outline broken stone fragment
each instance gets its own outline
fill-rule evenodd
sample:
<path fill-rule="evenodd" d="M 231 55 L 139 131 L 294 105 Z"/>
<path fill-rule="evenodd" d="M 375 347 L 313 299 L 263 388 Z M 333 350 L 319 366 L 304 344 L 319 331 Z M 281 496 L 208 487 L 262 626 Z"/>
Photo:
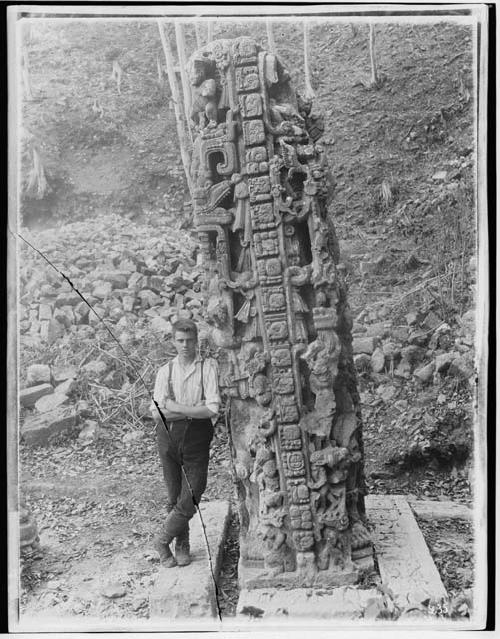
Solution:
<path fill-rule="evenodd" d="M 142 308 L 150 308 L 161 304 L 163 300 L 161 297 L 149 289 L 139 291 L 138 296 L 141 300 L 141 304 Z"/>
<path fill-rule="evenodd" d="M 389 334 L 390 330 L 390 326 L 385 323 L 387 322 L 376 322 L 378 323 L 371 324 L 366 327 L 366 331 L 365 336 L 368 337 L 373 337 L 381 339 L 385 337 Z"/>
<path fill-rule="evenodd" d="M 49 320 L 40 322 L 40 334 L 41 338 L 49 344 L 53 343 L 63 336 L 64 332 L 64 327 L 57 321 L 53 319 Z"/>
<path fill-rule="evenodd" d="M 74 316 L 72 308 L 68 306 L 64 307 L 61 307 L 55 310 L 54 315 L 54 319 L 67 329 L 74 323 Z"/>
<path fill-rule="evenodd" d="M 88 306 L 85 302 L 81 301 L 75 307 L 74 312 L 75 322 L 80 324 L 85 322 L 88 320 L 89 312 L 90 310 Z"/>
<path fill-rule="evenodd" d="M 446 371 L 453 360 L 457 357 L 458 353 L 454 352 L 446 352 L 436 356 L 435 361 L 436 372 L 442 373 Z"/>
<path fill-rule="evenodd" d="M 52 317 L 52 309 L 51 305 L 47 304 L 40 304 L 39 309 L 38 317 L 39 321 L 50 320 Z"/>
<path fill-rule="evenodd" d="M 27 385 L 31 386 L 35 384 L 46 383 L 51 383 L 51 370 L 49 366 L 45 364 L 33 364 L 28 367 L 27 372 Z"/>
<path fill-rule="evenodd" d="M 64 306 L 70 306 L 72 307 L 77 305 L 80 303 L 84 303 L 79 301 L 80 299 L 76 293 L 60 293 L 57 297 L 54 303 L 55 307 L 58 308 Z"/>
<path fill-rule="evenodd" d="M 431 330 L 434 330 L 438 328 L 438 326 L 442 324 L 442 320 L 432 311 L 430 311 L 425 318 L 422 323 L 423 325 L 424 326 Z"/>
<path fill-rule="evenodd" d="M 63 393 L 54 393 L 45 395 L 38 399 L 35 403 L 35 407 L 38 412 L 41 413 L 52 411 L 58 407 L 68 403 L 69 399 L 68 396 Z"/>
<path fill-rule="evenodd" d="M 76 424 L 77 418 L 77 414 L 75 409 L 70 407 L 60 406 L 53 411 L 28 417 L 21 426 L 21 434 L 26 443 L 33 445 L 46 445 L 56 436 L 73 428 Z"/>
<path fill-rule="evenodd" d="M 86 420 L 85 424 L 80 432 L 78 437 L 79 441 L 86 445 L 94 442 L 98 440 L 100 430 L 98 422 L 91 420 Z"/>
<path fill-rule="evenodd" d="M 376 341 L 374 337 L 357 337 L 353 339 L 353 354 L 357 354 L 364 353 L 371 355 L 375 349 Z"/>
<path fill-rule="evenodd" d="M 125 295 L 122 300 L 123 310 L 126 312 L 132 312 L 134 307 L 135 299 L 135 298 L 129 295 Z"/>
<path fill-rule="evenodd" d="M 448 173 L 444 169 L 433 174 L 432 178 L 435 182 L 436 181 L 442 182 L 446 180 Z"/>
<path fill-rule="evenodd" d="M 408 342 L 410 345 L 425 346 L 429 340 L 429 336 L 428 332 L 418 329 L 411 332 L 408 338 Z"/>
<path fill-rule="evenodd" d="M 371 362 L 372 370 L 377 373 L 383 372 L 385 365 L 385 356 L 382 350 L 378 346 L 373 353 L 371 357 Z"/>
<path fill-rule="evenodd" d="M 435 367 L 435 363 L 432 362 L 415 370 L 414 374 L 422 383 L 426 383 L 432 380 Z"/>
<path fill-rule="evenodd" d="M 171 323 L 159 316 L 153 318 L 150 325 L 152 330 L 163 334 L 170 334 L 172 329 Z"/>
<path fill-rule="evenodd" d="M 76 390 L 77 386 L 77 380 L 73 378 L 69 378 L 56 386 L 55 391 L 54 389 L 55 394 L 64 394 L 69 396 Z"/>
<path fill-rule="evenodd" d="M 20 391 L 19 398 L 21 406 L 28 408 L 33 407 L 37 401 L 42 397 L 49 394 L 53 393 L 53 386 L 48 383 L 44 383 L 24 389 Z"/>
<path fill-rule="evenodd" d="M 108 298 L 111 294 L 113 288 L 111 283 L 102 281 L 98 283 L 93 289 L 92 294 L 97 298 L 101 300 Z"/>
<path fill-rule="evenodd" d="M 448 375 L 459 378 L 464 379 L 468 379 L 472 377 L 474 373 L 473 367 L 468 364 L 467 360 L 463 356 L 459 356 L 454 358 L 450 364 L 448 371 Z"/>
<path fill-rule="evenodd" d="M 413 326 L 417 324 L 418 318 L 418 314 L 415 312 L 411 312 L 405 315 L 408 326 Z"/>
<path fill-rule="evenodd" d="M 77 371 L 76 367 L 72 366 L 67 366 L 63 367 L 55 367 L 52 373 L 55 384 L 60 384 L 67 380 L 72 379 L 77 377 Z"/>
<path fill-rule="evenodd" d="M 101 593 L 104 597 L 113 599 L 118 598 L 125 596 L 127 592 L 123 585 L 117 582 L 109 584 L 102 589 Z"/>

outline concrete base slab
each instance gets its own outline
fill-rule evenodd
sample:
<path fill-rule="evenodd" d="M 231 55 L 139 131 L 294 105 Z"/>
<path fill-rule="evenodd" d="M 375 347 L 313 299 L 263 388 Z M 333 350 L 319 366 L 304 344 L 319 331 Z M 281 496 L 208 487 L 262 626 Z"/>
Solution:
<path fill-rule="evenodd" d="M 205 539 L 199 517 L 197 513 L 190 522 L 190 539 L 192 562 L 189 566 L 169 568 L 161 567 L 149 599 L 150 609 L 150 618 L 169 618 L 174 619 L 200 617 L 217 617 L 218 612 L 213 577 L 210 569 Z M 216 580 L 220 570 L 225 536 L 230 514 L 230 502 L 202 502 L 200 508 L 211 553 L 213 572 Z"/>
<path fill-rule="evenodd" d="M 370 524 L 382 585 L 391 590 L 396 604 L 404 608 L 421 602 L 428 598 L 437 599 L 446 596 L 446 591 L 412 512 L 405 498 L 398 495 L 373 495 L 366 498 L 367 517 Z M 364 609 L 374 600 L 380 600 L 381 592 L 374 589 L 362 589 L 355 586 L 339 586 L 333 589 L 309 588 L 280 589 L 270 588 L 246 589 L 241 591 L 237 611 L 241 618 L 267 619 L 271 618 L 290 619 L 298 618 L 321 619 L 329 618 L 350 619 L 362 619 Z"/>
<path fill-rule="evenodd" d="M 408 503 L 404 497 L 399 495 L 369 495 L 366 499 L 366 510 L 368 519 L 373 528 L 372 535 L 382 583 L 393 592 L 396 603 L 404 608 L 413 603 L 418 603 L 428 598 L 441 598 L 447 594 L 424 539 Z"/>

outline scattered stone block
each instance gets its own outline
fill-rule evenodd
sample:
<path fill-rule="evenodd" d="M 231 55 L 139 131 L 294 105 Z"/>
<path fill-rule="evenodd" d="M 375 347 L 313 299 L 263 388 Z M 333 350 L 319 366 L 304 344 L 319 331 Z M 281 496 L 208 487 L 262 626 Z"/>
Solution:
<path fill-rule="evenodd" d="M 51 370 L 49 366 L 44 364 L 33 364 L 28 367 L 27 372 L 27 385 L 31 386 L 35 384 L 47 383 L 51 383 Z"/>
<path fill-rule="evenodd" d="M 427 520 L 456 519 L 472 521 L 473 517 L 473 513 L 472 509 L 463 504 L 461 504 L 451 501 L 439 501 L 427 500 L 407 499 L 410 506 L 417 517 Z"/>
<path fill-rule="evenodd" d="M 111 294 L 113 288 L 111 282 L 99 282 L 93 289 L 92 294 L 97 298 L 101 300 L 108 298 Z"/>
<path fill-rule="evenodd" d="M 33 407 L 37 401 L 41 398 L 45 396 L 53 393 L 54 389 L 52 385 L 48 383 L 44 383 L 21 390 L 19 394 L 19 398 L 21 406 L 28 408 Z"/>
<path fill-rule="evenodd" d="M 433 377 L 435 366 L 434 362 L 432 362 L 415 370 L 414 374 L 422 383 L 426 383 L 431 381 Z"/>
<path fill-rule="evenodd" d="M 151 324 L 151 328 L 154 332 L 158 332 L 164 334 L 170 334 L 172 329 L 172 324 L 160 316 L 157 316 L 152 319 Z"/>
<path fill-rule="evenodd" d="M 418 329 L 411 332 L 407 340 L 410 345 L 415 345 L 423 347 L 428 343 L 429 339 L 429 333 L 422 330 Z"/>
<path fill-rule="evenodd" d="M 376 345 L 376 341 L 374 337 L 354 337 L 353 340 L 353 354 L 357 354 L 364 353 L 370 355 L 374 352 Z"/>
<path fill-rule="evenodd" d="M 87 445 L 94 442 L 98 440 L 99 434 L 99 425 L 96 421 L 88 420 L 80 432 L 78 437 L 79 441 Z"/>
<path fill-rule="evenodd" d="M 56 395 L 57 394 L 71 395 L 76 389 L 77 385 L 77 379 L 71 378 L 66 380 L 60 384 L 56 386 L 54 391 Z"/>
<path fill-rule="evenodd" d="M 410 604 L 418 604 L 428 598 L 439 599 L 447 595 L 438 571 L 433 561 L 425 541 L 406 499 L 398 495 L 367 495 L 366 500 L 367 517 L 373 526 L 372 538 L 374 543 L 382 584 L 392 590 L 397 604 L 405 608 Z"/>
<path fill-rule="evenodd" d="M 365 337 L 374 337 L 380 339 L 388 335 L 390 331 L 390 327 L 384 322 L 376 322 L 378 323 L 371 324 L 366 326 L 366 330 Z"/>
<path fill-rule="evenodd" d="M 150 618 L 160 617 L 174 619 L 181 618 L 216 617 L 217 611 L 213 579 L 209 565 L 206 544 L 198 514 L 194 515 L 190 525 L 190 537 L 192 562 L 189 566 L 169 568 L 161 567 L 149 600 L 150 610 Z M 230 513 L 230 506 L 228 502 L 202 502 L 200 507 L 208 539 L 215 579 L 219 574 L 226 531 Z"/>
<path fill-rule="evenodd" d="M 371 357 L 371 362 L 372 370 L 377 373 L 383 372 L 385 365 L 385 356 L 383 352 L 380 348 L 376 348 Z"/>
<path fill-rule="evenodd" d="M 437 315 L 437 314 L 432 311 L 430 311 L 423 321 L 422 324 L 431 330 L 435 330 L 441 323 L 442 325 L 442 321 Z"/>
<path fill-rule="evenodd" d="M 122 442 L 125 444 L 130 444 L 139 440 L 143 438 L 144 434 L 142 431 L 137 430 L 125 434 L 122 438 Z"/>
<path fill-rule="evenodd" d="M 393 386 L 389 384 L 385 385 L 377 387 L 377 393 L 385 403 L 389 401 L 395 396 L 397 389 Z"/>
<path fill-rule="evenodd" d="M 77 371 L 76 367 L 72 366 L 65 367 L 55 367 L 52 373 L 55 384 L 60 384 L 65 381 L 71 379 L 75 379 L 77 376 Z"/>
<path fill-rule="evenodd" d="M 411 312 L 405 315 L 408 326 L 413 326 L 417 324 L 418 320 L 418 314 L 415 312 Z"/>
<path fill-rule="evenodd" d="M 48 304 L 40 304 L 39 309 L 38 317 L 39 321 L 49 320 L 52 319 L 52 307 Z"/>
<path fill-rule="evenodd" d="M 474 372 L 472 367 L 468 363 L 464 356 L 460 356 L 454 358 L 450 364 L 448 371 L 448 375 L 459 378 L 463 379 L 467 379 L 473 376 Z"/>
<path fill-rule="evenodd" d="M 40 322 L 40 334 L 42 339 L 46 341 L 50 344 L 54 343 L 56 340 L 63 336 L 64 332 L 64 328 L 59 322 L 54 319 L 49 320 Z"/>
<path fill-rule="evenodd" d="M 60 406 L 50 412 L 28 417 L 21 427 L 21 433 L 26 443 L 33 445 L 47 445 L 54 437 L 75 427 L 77 419 L 77 414 L 75 409 L 70 407 Z"/>
<path fill-rule="evenodd" d="M 51 393 L 53 394 L 48 394 L 42 397 L 36 401 L 35 406 L 36 410 L 40 413 L 44 413 L 55 410 L 58 407 L 68 403 L 69 399 L 66 394 L 60 393 Z"/>
<path fill-rule="evenodd" d="M 444 170 L 437 172 L 433 174 L 432 179 L 435 181 L 443 182 L 447 179 L 448 172 Z"/>
<path fill-rule="evenodd" d="M 452 361 L 457 357 L 458 353 L 452 352 L 446 352 L 439 355 L 435 357 L 435 367 L 437 372 L 442 373 L 446 371 L 449 367 Z"/>

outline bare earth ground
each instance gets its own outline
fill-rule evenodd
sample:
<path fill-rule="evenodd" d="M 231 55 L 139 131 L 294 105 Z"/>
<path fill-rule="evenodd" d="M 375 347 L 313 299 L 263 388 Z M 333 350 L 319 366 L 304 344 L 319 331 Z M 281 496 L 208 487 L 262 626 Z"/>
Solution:
<path fill-rule="evenodd" d="M 358 326 L 388 321 L 393 339 L 409 311 L 429 312 L 429 300 L 438 299 L 433 308 L 455 328 L 457 317 L 472 307 L 470 251 L 453 278 L 457 299 L 450 305 L 446 296 L 432 288 L 432 279 L 440 270 L 439 256 L 456 249 L 439 230 L 456 227 L 456 239 L 474 245 L 473 216 L 468 198 L 473 172 L 472 104 L 465 96 L 471 85 L 471 30 L 450 24 L 418 26 L 381 25 L 378 39 L 379 65 L 387 78 L 378 90 L 362 87 L 369 74 L 366 24 L 355 30 L 348 25 L 318 27 L 312 77 L 329 126 L 325 139 L 337 185 L 333 209 L 345 264 L 352 277 L 350 299 Z M 178 219 L 185 196 L 176 148 L 164 142 L 173 138 L 172 113 L 165 114 L 165 95 L 154 85 L 155 63 L 148 48 L 148 27 L 94 30 L 89 39 L 76 26 L 33 41 L 32 60 L 33 91 L 45 98 L 28 106 L 25 122 L 34 129 L 41 108 L 47 116 L 38 130 L 49 172 L 62 183 L 59 193 L 27 207 L 26 218 L 32 228 L 52 226 L 56 237 L 59 225 L 73 218 L 89 219 L 89 239 L 92 235 L 92 219 L 112 209 L 141 221 L 154 237 L 158 230 L 155 219 Z M 23 560 L 21 578 L 21 615 L 60 615 L 148 618 L 148 596 L 159 565 L 150 540 L 162 521 L 165 494 L 150 421 L 138 425 L 143 437 L 123 444 L 123 424 L 110 421 L 95 443 L 84 444 L 71 435 L 46 448 L 20 447 L 20 483 L 40 531 L 41 551 Z M 470 460 L 430 456 L 417 462 L 392 461 L 410 427 L 447 410 L 460 424 L 462 404 L 470 411 L 470 393 L 451 379 L 425 389 L 386 370 L 377 376 L 360 371 L 359 384 L 363 410 L 367 484 L 372 493 L 396 493 L 470 503 Z M 448 591 L 452 594 L 472 586 L 472 535 L 469 524 L 446 521 L 433 524 L 419 522 Z M 203 499 L 234 499 L 224 428 L 221 424 L 212 449 L 209 484 Z M 221 605 L 225 615 L 234 614 L 237 597 L 237 518 L 232 519 L 221 583 Z M 121 97 L 109 82 L 109 50 L 118 46 L 125 75 Z M 285 37 L 278 43 L 299 78 L 293 37 Z M 90 107 L 97 94 L 105 106 L 105 117 L 93 117 Z M 413 252 L 421 265 L 407 269 L 404 262 Z M 444 182 L 432 178 L 440 169 L 448 172 Z M 51 223 L 42 216 L 52 211 L 58 213 Z M 71 51 L 71 59 L 60 59 L 63 51 Z M 385 400 L 378 389 L 391 390 Z M 67 116 L 67 130 L 58 123 Z M 66 93 L 67 103 L 55 104 Z"/>

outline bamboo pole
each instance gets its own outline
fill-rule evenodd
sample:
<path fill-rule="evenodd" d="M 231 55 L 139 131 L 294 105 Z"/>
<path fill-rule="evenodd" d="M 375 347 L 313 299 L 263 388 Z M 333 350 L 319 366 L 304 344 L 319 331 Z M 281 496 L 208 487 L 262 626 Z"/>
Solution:
<path fill-rule="evenodd" d="M 266 20 L 266 27 L 268 43 L 269 51 L 272 53 L 277 53 L 275 41 L 271 22 L 272 21 Z"/>
<path fill-rule="evenodd" d="M 179 63 L 182 89 L 183 91 L 183 99 L 185 119 L 188 124 L 188 130 L 191 146 L 193 142 L 191 128 L 189 125 L 191 109 L 191 93 L 189 79 L 187 73 L 186 46 L 183 25 L 176 21 L 175 26 L 176 41 Z"/>
<path fill-rule="evenodd" d="M 303 35 L 304 57 L 305 81 L 305 98 L 311 100 L 315 98 L 315 93 L 312 87 L 311 83 L 311 79 L 309 61 L 309 39 L 307 22 L 304 20 L 303 29 Z"/>
<path fill-rule="evenodd" d="M 374 26 L 372 22 L 369 26 L 369 44 L 371 64 L 371 81 L 372 85 L 376 86 L 379 82 L 377 66 L 376 62 L 375 49 L 375 39 Z"/>
<path fill-rule="evenodd" d="M 184 117 L 180 105 L 180 99 L 172 52 L 169 40 L 166 37 L 163 28 L 162 22 L 159 18 L 157 21 L 161 40 L 165 56 L 167 71 L 173 102 L 182 160 L 188 186 L 191 194 L 193 191 L 193 186 L 190 171 L 191 160 L 188 148 L 188 141 L 186 135 L 186 126 L 190 125 L 184 122 Z"/>
<path fill-rule="evenodd" d="M 208 20 L 207 23 L 207 43 L 210 43 L 213 39 L 213 37 L 214 25 L 212 20 Z"/>

